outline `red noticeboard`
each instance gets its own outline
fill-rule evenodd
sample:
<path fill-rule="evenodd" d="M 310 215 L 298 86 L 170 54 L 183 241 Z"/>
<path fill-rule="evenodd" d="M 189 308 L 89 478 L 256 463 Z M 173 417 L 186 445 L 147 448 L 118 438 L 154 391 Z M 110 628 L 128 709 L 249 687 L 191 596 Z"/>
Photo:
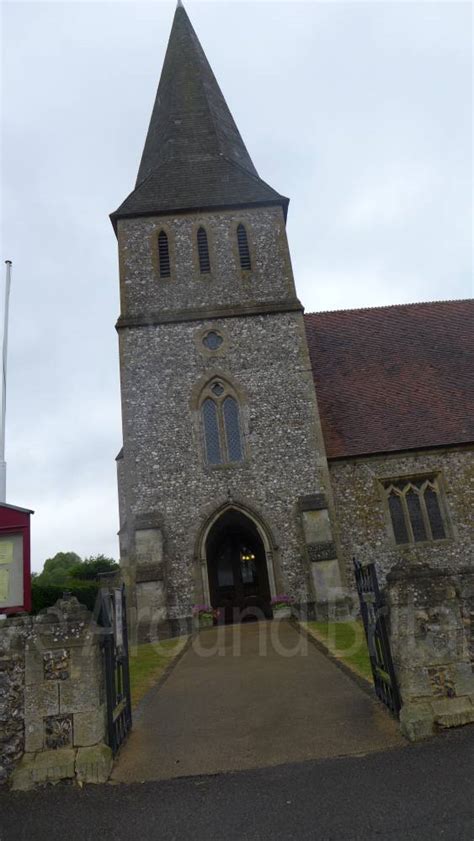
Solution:
<path fill-rule="evenodd" d="M 0 502 L 0 613 L 7 614 L 16 613 L 22 611 L 30 611 L 31 607 L 30 541 L 30 517 L 33 511 L 5 504 Z"/>

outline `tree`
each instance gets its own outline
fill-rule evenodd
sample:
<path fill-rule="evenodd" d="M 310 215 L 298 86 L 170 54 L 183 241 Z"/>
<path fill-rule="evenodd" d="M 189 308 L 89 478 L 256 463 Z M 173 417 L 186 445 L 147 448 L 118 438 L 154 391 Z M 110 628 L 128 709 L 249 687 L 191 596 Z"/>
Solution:
<path fill-rule="evenodd" d="M 98 578 L 99 573 L 108 573 L 117 570 L 119 567 L 115 560 L 107 557 L 102 554 L 90 557 L 72 567 L 69 571 L 70 577 L 76 580 L 94 580 Z"/>
<path fill-rule="evenodd" d="M 41 584 L 66 584 L 72 568 L 82 563 L 80 556 L 71 551 L 69 552 L 59 552 L 54 556 L 46 560 L 43 567 L 43 571 L 37 576 L 37 582 Z"/>

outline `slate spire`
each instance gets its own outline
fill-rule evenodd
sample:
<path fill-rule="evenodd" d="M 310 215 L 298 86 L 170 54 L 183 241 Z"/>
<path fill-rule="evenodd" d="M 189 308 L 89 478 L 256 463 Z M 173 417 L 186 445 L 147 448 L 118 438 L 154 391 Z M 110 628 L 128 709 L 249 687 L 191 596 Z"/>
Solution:
<path fill-rule="evenodd" d="M 286 212 L 288 201 L 260 179 L 243 141 L 184 7 L 177 5 L 161 76 L 138 173 L 135 189 L 112 216 L 112 220 L 122 217 L 240 205 L 281 204 Z"/>

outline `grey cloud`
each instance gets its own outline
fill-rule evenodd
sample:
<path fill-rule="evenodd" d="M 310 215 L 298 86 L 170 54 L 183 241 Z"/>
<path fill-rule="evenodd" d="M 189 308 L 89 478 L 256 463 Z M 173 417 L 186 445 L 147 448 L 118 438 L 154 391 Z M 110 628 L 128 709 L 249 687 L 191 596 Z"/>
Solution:
<path fill-rule="evenodd" d="M 117 516 L 114 455 L 121 448 L 117 342 L 114 327 L 119 305 L 116 241 L 107 216 L 132 190 L 172 19 L 173 3 L 9 3 L 3 7 L 3 256 L 14 259 L 12 302 L 7 443 L 9 501 L 35 508 L 33 554 L 35 568 L 61 548 L 117 555 Z M 259 172 L 266 181 L 291 198 L 288 229 L 298 291 L 307 310 L 326 309 L 467 296 L 471 293 L 471 10 L 468 4 L 391 3 L 188 3 L 187 8 Z"/>

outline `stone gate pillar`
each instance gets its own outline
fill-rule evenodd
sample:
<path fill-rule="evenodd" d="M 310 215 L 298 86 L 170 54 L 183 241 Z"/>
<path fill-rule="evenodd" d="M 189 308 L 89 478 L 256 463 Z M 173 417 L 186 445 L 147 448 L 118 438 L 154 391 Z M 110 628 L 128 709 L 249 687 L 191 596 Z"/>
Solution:
<path fill-rule="evenodd" d="M 400 564 L 389 573 L 387 580 L 387 601 L 390 611 L 390 629 L 392 653 L 402 699 L 400 718 L 402 732 L 412 741 L 433 734 L 437 728 L 457 726 L 474 721 L 474 574 L 471 569 L 458 572 L 434 569 L 427 566 L 413 567 Z"/>
<path fill-rule="evenodd" d="M 3 664 L 5 691 L 3 710 L 9 713 L 15 724 L 10 727 L 9 739 L 0 741 L 0 769 L 3 761 L 4 776 L 11 775 L 12 789 L 27 789 L 38 783 L 68 779 L 91 782 L 105 781 L 109 774 L 112 760 L 110 748 L 106 744 L 106 718 L 104 680 L 100 641 L 101 629 L 93 622 L 91 613 L 74 598 L 60 600 L 45 612 L 34 617 L 28 616 L 7 620 L 0 628 L 0 669 Z M 2 715 L 2 700 L 0 696 L 0 720 Z"/>

